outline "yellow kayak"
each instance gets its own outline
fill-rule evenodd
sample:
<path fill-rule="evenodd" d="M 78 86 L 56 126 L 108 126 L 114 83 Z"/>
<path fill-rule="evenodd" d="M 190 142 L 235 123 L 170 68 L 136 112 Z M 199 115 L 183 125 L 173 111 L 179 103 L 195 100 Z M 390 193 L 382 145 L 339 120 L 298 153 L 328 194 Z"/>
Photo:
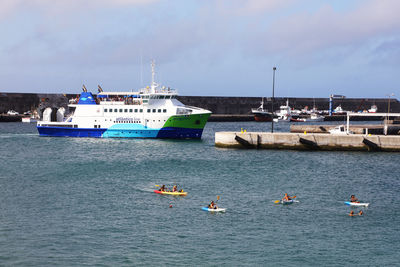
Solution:
<path fill-rule="evenodd" d="M 154 192 L 158 194 L 169 195 L 182 196 L 186 196 L 187 194 L 187 192 L 174 192 L 162 191 L 154 190 Z"/>

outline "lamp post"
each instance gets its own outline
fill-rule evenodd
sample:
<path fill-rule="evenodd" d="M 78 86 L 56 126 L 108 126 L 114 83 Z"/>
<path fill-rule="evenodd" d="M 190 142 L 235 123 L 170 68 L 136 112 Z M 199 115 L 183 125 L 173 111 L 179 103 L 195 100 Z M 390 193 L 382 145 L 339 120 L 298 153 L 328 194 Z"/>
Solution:
<path fill-rule="evenodd" d="M 385 133 L 383 134 L 387 135 L 389 117 L 390 109 L 390 97 L 395 95 L 394 94 L 394 93 L 390 94 L 385 96 L 388 96 L 388 108 L 386 121 L 384 129 L 385 127 Z"/>
<path fill-rule="evenodd" d="M 273 78 L 272 93 L 271 106 L 272 110 L 271 111 L 272 115 L 271 126 L 271 133 L 273 133 L 274 129 L 274 91 L 275 79 L 275 75 L 276 67 L 273 67 Z"/>

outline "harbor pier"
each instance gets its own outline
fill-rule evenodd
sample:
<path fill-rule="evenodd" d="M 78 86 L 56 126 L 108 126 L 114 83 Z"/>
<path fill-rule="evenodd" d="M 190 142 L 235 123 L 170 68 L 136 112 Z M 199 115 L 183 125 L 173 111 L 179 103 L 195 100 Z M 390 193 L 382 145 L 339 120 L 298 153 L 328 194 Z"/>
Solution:
<path fill-rule="evenodd" d="M 276 132 L 272 133 L 262 132 L 215 132 L 215 146 L 222 148 L 235 148 L 258 149 L 282 149 L 305 150 L 340 151 L 393 151 L 400 152 L 400 136 L 371 135 L 355 134 L 342 135 L 315 133 L 310 134 L 306 133 L 290 133 Z"/>

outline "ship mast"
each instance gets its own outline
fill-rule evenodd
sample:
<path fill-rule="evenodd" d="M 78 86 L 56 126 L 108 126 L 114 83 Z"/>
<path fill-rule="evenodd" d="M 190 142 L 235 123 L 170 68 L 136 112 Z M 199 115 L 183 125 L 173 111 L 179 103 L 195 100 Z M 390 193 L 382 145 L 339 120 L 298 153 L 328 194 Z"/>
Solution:
<path fill-rule="evenodd" d="M 155 80 L 155 62 L 153 59 L 151 63 L 152 72 L 152 76 L 151 89 L 151 93 L 155 93 L 155 89 L 156 85 Z"/>

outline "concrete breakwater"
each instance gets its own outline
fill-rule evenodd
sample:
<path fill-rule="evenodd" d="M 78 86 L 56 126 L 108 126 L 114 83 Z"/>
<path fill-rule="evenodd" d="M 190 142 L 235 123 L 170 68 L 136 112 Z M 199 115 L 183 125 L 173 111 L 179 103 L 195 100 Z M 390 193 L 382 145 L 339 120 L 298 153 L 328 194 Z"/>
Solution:
<path fill-rule="evenodd" d="M 245 133 L 237 132 L 215 132 L 215 146 L 222 148 L 245 148 L 249 149 L 253 148 L 264 149 L 286 149 L 301 150 L 350 151 L 400 151 L 400 136 L 368 135 L 355 134 L 345 135 L 321 134 L 282 133 L 280 132 L 271 133 L 261 132 L 249 132 Z"/>

